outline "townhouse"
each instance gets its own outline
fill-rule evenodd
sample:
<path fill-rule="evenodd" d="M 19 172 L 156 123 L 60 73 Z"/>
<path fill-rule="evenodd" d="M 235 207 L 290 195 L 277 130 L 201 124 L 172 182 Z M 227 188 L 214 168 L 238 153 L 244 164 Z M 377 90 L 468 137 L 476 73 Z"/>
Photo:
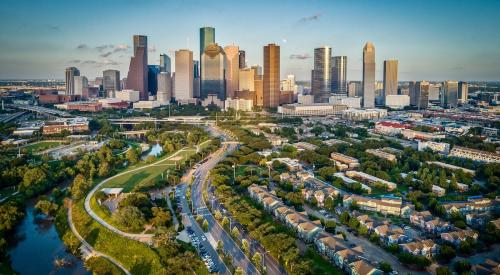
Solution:
<path fill-rule="evenodd" d="M 388 214 L 398 216 L 400 216 L 401 213 L 402 199 L 398 197 L 383 196 L 379 199 L 361 196 L 353 194 L 346 194 L 343 198 L 343 206 L 348 207 L 354 202 L 363 210 L 377 212 L 384 214 Z"/>
<path fill-rule="evenodd" d="M 428 239 L 424 240 L 421 240 L 403 244 L 398 245 L 402 251 L 406 253 L 409 253 L 415 256 L 424 256 L 428 258 L 430 258 L 436 254 L 438 250 L 438 246 L 432 240 Z"/>
<path fill-rule="evenodd" d="M 363 172 L 357 171 L 346 171 L 345 174 L 348 177 L 354 179 L 358 179 L 369 184 L 381 183 L 382 184 L 386 186 L 389 191 L 391 191 L 397 188 L 397 184 L 379 178 Z"/>
<path fill-rule="evenodd" d="M 442 204 L 446 211 L 448 215 L 449 215 L 455 212 L 465 215 L 469 213 L 482 213 L 492 211 L 498 204 L 498 198 L 493 200 L 479 196 L 472 196 L 474 197 L 469 197 L 467 201 L 449 202 Z"/>
<path fill-rule="evenodd" d="M 460 243 L 464 241 L 468 238 L 470 238 L 473 240 L 477 240 L 478 236 L 479 235 L 475 232 L 471 230 L 458 230 L 456 231 L 441 233 L 441 239 L 445 241 L 449 242 L 455 245 L 456 246 L 460 245 Z"/>
<path fill-rule="evenodd" d="M 348 270 L 350 275 L 381 275 L 385 273 L 378 269 L 373 265 L 364 260 L 359 260 L 349 264 L 349 270 Z"/>

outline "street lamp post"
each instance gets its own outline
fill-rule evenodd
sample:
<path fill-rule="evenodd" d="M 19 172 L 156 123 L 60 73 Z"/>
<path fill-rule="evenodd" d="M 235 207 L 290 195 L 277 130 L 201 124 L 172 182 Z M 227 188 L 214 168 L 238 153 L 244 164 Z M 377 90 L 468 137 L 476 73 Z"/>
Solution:
<path fill-rule="evenodd" d="M 261 266 L 263 270 L 265 267 L 265 255 L 269 252 L 271 251 L 267 250 L 262 254 L 262 262 Z"/>

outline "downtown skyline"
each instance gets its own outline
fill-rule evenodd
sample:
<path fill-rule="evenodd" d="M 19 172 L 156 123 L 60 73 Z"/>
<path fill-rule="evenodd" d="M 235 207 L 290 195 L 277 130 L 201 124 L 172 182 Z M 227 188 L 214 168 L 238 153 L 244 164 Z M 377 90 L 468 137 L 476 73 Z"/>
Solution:
<path fill-rule="evenodd" d="M 500 37 L 495 30 L 499 24 L 493 19 L 487 19 L 500 5 L 492 2 L 473 3 L 458 1 L 434 3 L 427 1 L 412 5 L 389 1 L 384 6 L 362 0 L 354 4 L 341 1 L 316 1 L 291 5 L 278 1 L 265 5 L 260 0 L 250 5 L 220 1 L 208 7 L 203 7 L 203 2 L 193 1 L 186 3 L 149 1 L 139 4 L 126 0 L 114 7 L 111 1 L 104 1 L 102 9 L 87 13 L 81 12 L 92 6 L 92 1 L 69 6 L 64 3 L 49 3 L 42 14 L 36 11 L 40 4 L 32 1 L 3 1 L 2 8 L 3 23 L 0 29 L 0 79 L 45 78 L 64 79 L 64 68 L 74 66 L 91 79 L 102 74 L 102 70 L 117 69 L 125 76 L 133 52 L 130 37 L 135 34 L 147 34 L 149 42 L 148 64 L 159 64 L 160 53 L 167 53 L 175 63 L 175 51 L 186 48 L 192 51 L 194 60 L 199 60 L 199 27 L 210 26 L 216 29 L 216 43 L 224 47 L 234 44 L 246 52 L 247 66 L 262 65 L 263 58 L 262 47 L 270 43 L 277 43 L 281 49 L 281 79 L 290 74 L 296 75 L 297 80 L 310 80 L 310 71 L 313 67 L 314 49 L 325 45 L 331 47 L 333 56 L 347 56 L 349 63 L 347 70 L 347 80 L 361 80 L 363 45 L 370 40 L 376 47 L 376 81 L 382 81 L 383 60 L 399 59 L 399 80 L 440 80 L 453 79 L 476 80 L 497 80 L 500 73 L 500 58 L 491 58 L 500 55 Z M 22 22 L 15 18 L 22 11 L 39 24 Z M 70 17 L 83 15 L 89 20 L 82 22 L 76 17 L 75 22 L 69 25 Z M 462 20 L 457 20 L 459 12 L 467 10 L 469 14 Z M 157 18 L 162 10 L 167 11 L 163 22 Z M 221 11 L 225 16 L 210 17 L 210 13 Z M 168 27 L 175 23 L 175 28 Z"/>

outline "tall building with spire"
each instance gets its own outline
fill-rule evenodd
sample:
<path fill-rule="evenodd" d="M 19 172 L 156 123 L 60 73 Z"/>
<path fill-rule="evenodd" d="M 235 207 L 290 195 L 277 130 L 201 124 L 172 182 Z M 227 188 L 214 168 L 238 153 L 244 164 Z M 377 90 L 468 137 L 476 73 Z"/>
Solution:
<path fill-rule="evenodd" d="M 65 93 L 67 95 L 74 95 L 75 93 L 75 84 L 74 77 L 76 76 L 80 76 L 80 71 L 75 67 L 67 67 L 65 71 L 65 84 L 66 88 Z"/>
<path fill-rule="evenodd" d="M 314 68 L 312 72 L 311 92 L 314 97 L 315 102 L 322 103 L 327 103 L 331 93 L 331 75 L 332 77 L 331 69 L 332 51 L 331 47 L 325 46 L 314 49 Z"/>
<path fill-rule="evenodd" d="M 279 106 L 280 96 L 280 46 L 275 44 L 269 44 L 266 46 L 264 46 L 264 64 L 263 87 L 263 108 L 275 108 Z"/>
<path fill-rule="evenodd" d="M 201 82 L 200 99 L 206 99 L 210 95 L 216 95 L 219 100 L 224 101 L 226 98 L 226 71 L 227 67 L 226 62 L 226 56 L 224 50 L 217 43 L 213 43 L 208 45 L 202 55 L 201 62 L 202 66 L 201 71 Z"/>
<path fill-rule="evenodd" d="M 235 45 L 225 46 L 224 49 L 226 60 L 226 89 L 227 97 L 233 98 L 236 93 L 234 92 L 238 90 L 239 82 L 239 47 Z"/>
<path fill-rule="evenodd" d="M 371 42 L 367 42 L 363 49 L 363 107 L 367 108 L 371 108 L 375 107 L 375 47 Z"/>
<path fill-rule="evenodd" d="M 347 56 L 334 56 L 332 59 L 332 93 L 339 94 L 343 94 L 347 95 L 348 91 L 347 76 Z"/>
<path fill-rule="evenodd" d="M 131 59 L 126 84 L 127 89 L 135 90 L 140 92 L 140 100 L 148 100 L 148 59 L 147 36 L 141 35 L 134 35 L 133 40 L 134 48 L 133 46 L 134 55 Z"/>
<path fill-rule="evenodd" d="M 385 98 L 389 95 L 397 95 L 398 93 L 398 61 L 396 60 L 385 60 L 384 62 L 383 75 L 383 95 L 384 101 L 385 103 Z"/>

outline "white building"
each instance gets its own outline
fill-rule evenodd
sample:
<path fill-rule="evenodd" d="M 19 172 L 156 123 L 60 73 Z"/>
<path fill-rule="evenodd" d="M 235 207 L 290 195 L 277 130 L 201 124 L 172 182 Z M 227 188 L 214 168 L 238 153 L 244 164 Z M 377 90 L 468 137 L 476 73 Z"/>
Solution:
<path fill-rule="evenodd" d="M 337 105 L 325 103 L 318 103 L 310 105 L 302 104 L 289 104 L 283 105 L 278 107 L 278 113 L 287 116 L 320 116 L 337 115 L 341 115 L 343 111 L 347 109 L 347 106 L 343 105 Z"/>
<path fill-rule="evenodd" d="M 123 101 L 130 102 L 135 102 L 139 101 L 140 97 L 140 93 L 139 91 L 129 90 L 123 90 L 121 91 L 115 91 L 115 98 Z"/>
<path fill-rule="evenodd" d="M 87 77 L 83 76 L 74 76 L 74 95 L 78 95 L 82 97 L 83 98 L 87 98 L 88 96 L 88 81 Z"/>
<path fill-rule="evenodd" d="M 402 109 L 405 107 L 410 105 L 410 97 L 407 95 L 387 95 L 385 99 L 385 106 L 394 109 Z"/>
<path fill-rule="evenodd" d="M 158 81 L 157 99 L 160 103 L 162 105 L 167 105 L 170 103 L 172 96 L 172 78 L 169 72 L 161 72 L 158 76 L 158 78 L 157 83 Z"/>
<path fill-rule="evenodd" d="M 136 109 L 151 109 L 156 108 L 161 106 L 160 102 L 158 101 L 139 101 L 133 103 L 133 108 Z"/>
<path fill-rule="evenodd" d="M 247 112 L 248 111 L 252 111 L 253 104 L 253 100 L 242 99 L 238 98 L 232 99 L 234 98 L 227 98 L 225 101 L 225 108 L 226 112 L 229 108 L 231 108 L 237 111 L 243 111 Z"/>
<path fill-rule="evenodd" d="M 423 151 L 428 148 L 433 151 L 445 154 L 448 154 L 450 150 L 450 144 L 446 143 L 429 141 L 418 141 L 418 151 Z"/>
<path fill-rule="evenodd" d="M 358 121 L 362 120 L 377 119 L 387 116 L 387 110 L 383 109 L 363 109 L 365 110 L 357 109 L 349 109 L 342 112 L 342 118 L 349 120 Z"/>
<path fill-rule="evenodd" d="M 345 105 L 349 107 L 350 108 L 357 108 L 357 109 L 361 108 L 361 97 L 347 97 L 346 95 L 342 95 L 338 94 L 340 95 L 334 95 L 329 97 L 329 104 Z"/>
<path fill-rule="evenodd" d="M 484 162 L 489 163 L 491 162 L 495 163 L 499 163 L 500 161 L 500 154 L 496 153 L 478 150 L 464 147 L 456 146 L 454 146 L 449 155 L 454 157 L 470 159 L 474 161 Z"/>
<path fill-rule="evenodd" d="M 299 94 L 298 97 L 298 103 L 300 104 L 309 105 L 313 105 L 314 103 L 314 96 L 312 95 L 303 95 Z"/>

